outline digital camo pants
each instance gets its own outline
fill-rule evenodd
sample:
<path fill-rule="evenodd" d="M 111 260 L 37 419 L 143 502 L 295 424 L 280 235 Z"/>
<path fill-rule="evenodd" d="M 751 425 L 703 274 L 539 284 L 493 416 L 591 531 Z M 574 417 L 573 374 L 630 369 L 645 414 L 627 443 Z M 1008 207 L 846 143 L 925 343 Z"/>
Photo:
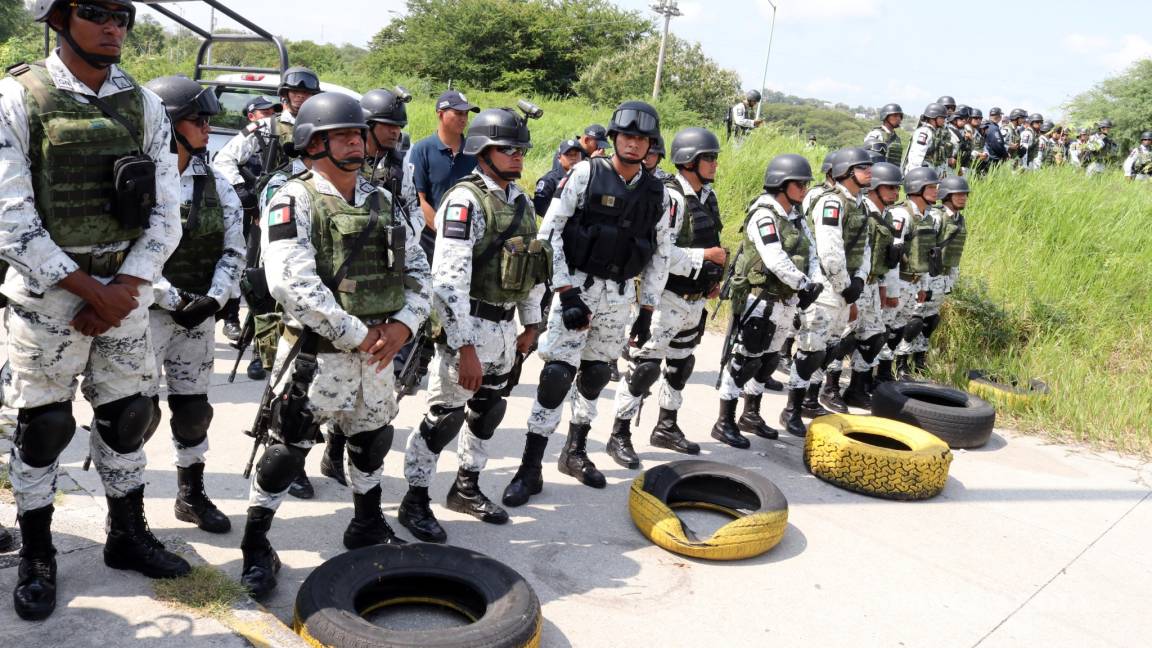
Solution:
<path fill-rule="evenodd" d="M 215 349 L 214 331 L 215 319 L 210 318 L 191 330 L 176 323 L 168 311 L 153 309 L 150 313 L 150 327 L 153 346 L 156 356 L 156 382 L 147 395 L 154 396 L 160 392 L 160 375 L 163 373 L 169 395 L 206 395 L 209 391 L 213 366 Z M 186 446 L 174 437 L 175 465 L 184 468 L 204 462 L 209 445 L 208 437 L 194 446 Z"/>
<path fill-rule="evenodd" d="M 775 368 L 760 367 L 759 361 L 765 354 L 778 353 L 788 337 L 792 335 L 793 321 L 796 315 L 796 306 L 766 295 L 762 300 L 750 295 L 739 315 L 744 324 L 733 347 L 728 365 L 721 368 L 720 400 L 733 400 L 742 395 L 756 396 L 763 393 L 765 380 Z M 755 326 L 748 325 L 758 318 L 762 318 L 767 336 L 760 335 Z M 758 337 L 754 342 L 752 336 Z"/>
<path fill-rule="evenodd" d="M 692 356 L 695 348 L 701 340 L 700 322 L 705 313 L 706 299 L 688 301 L 676 293 L 664 290 L 659 306 L 653 315 L 650 338 L 640 348 L 628 347 L 630 375 L 638 361 L 645 360 L 665 361 L 669 363 L 682 363 Z M 616 390 L 614 406 L 616 418 L 627 419 L 635 418 L 644 395 L 633 395 L 627 385 L 621 383 Z M 659 380 L 658 396 L 660 409 L 679 410 L 682 404 L 682 390 L 668 383 L 667 374 L 662 374 Z"/>

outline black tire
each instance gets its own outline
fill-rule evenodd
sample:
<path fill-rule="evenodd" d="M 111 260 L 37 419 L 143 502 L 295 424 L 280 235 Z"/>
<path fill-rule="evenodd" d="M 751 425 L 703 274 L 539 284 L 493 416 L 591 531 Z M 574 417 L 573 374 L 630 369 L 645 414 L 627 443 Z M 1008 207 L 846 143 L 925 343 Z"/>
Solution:
<path fill-rule="evenodd" d="M 540 602 L 527 581 L 508 566 L 475 551 L 448 545 L 417 543 L 400 546 L 378 545 L 350 551 L 328 560 L 310 574 L 299 589 L 295 604 L 293 627 L 310 645 L 362 648 L 385 646 L 400 648 L 504 648 L 538 646 L 542 622 Z M 474 620 L 471 624 L 455 628 L 420 631 L 392 630 L 371 623 L 361 615 L 386 604 L 427 603 L 448 607 Z"/>
<path fill-rule="evenodd" d="M 901 421 L 928 431 L 934 434 L 954 449 L 979 448 L 988 442 L 995 424 L 995 410 L 990 404 L 974 395 L 943 385 L 922 382 L 894 381 L 881 384 L 873 394 L 872 415 Z"/>

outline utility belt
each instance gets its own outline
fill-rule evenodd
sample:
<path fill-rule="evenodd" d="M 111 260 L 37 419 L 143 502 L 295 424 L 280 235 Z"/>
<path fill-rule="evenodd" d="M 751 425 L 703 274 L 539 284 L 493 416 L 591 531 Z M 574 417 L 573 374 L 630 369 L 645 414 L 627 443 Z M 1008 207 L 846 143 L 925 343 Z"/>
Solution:
<path fill-rule="evenodd" d="M 911 283 L 916 283 L 922 278 L 923 274 L 916 274 L 903 272 L 899 272 L 899 276 L 901 280 Z"/>
<path fill-rule="evenodd" d="M 707 296 L 702 292 L 687 292 L 688 289 L 666 285 L 665 289 L 679 296 L 685 300 L 690 302 L 699 300 Z"/>
<path fill-rule="evenodd" d="M 302 335 L 302 330 L 296 327 L 284 324 L 282 332 L 282 337 L 290 346 L 295 345 L 297 341 Z M 350 353 L 335 347 L 332 341 L 322 336 L 317 335 L 318 341 L 316 353 Z"/>
<path fill-rule="evenodd" d="M 470 315 L 489 321 L 498 323 L 502 322 L 511 321 L 515 315 L 515 306 L 507 308 L 475 299 L 470 299 Z"/>
<path fill-rule="evenodd" d="M 128 254 L 128 250 L 100 254 L 82 253 L 65 253 L 78 265 L 79 269 L 92 276 L 107 277 L 115 276 L 124 262 Z"/>

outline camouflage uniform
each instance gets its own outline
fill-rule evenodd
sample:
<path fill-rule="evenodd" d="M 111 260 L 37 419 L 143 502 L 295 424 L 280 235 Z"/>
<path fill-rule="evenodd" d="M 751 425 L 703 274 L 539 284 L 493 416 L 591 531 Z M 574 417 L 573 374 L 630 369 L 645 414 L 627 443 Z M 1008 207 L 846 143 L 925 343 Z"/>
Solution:
<path fill-rule="evenodd" d="M 1025 127 L 1020 132 L 1020 167 L 1024 169 L 1034 169 L 1038 168 L 1038 162 L 1040 158 L 1039 151 L 1039 144 L 1036 131 L 1030 127 Z"/>
<path fill-rule="evenodd" d="M 217 175 L 233 186 L 244 185 L 245 181 L 240 169 L 254 156 L 266 154 L 267 148 L 271 144 L 272 130 L 275 129 L 275 139 L 278 144 L 290 142 L 295 123 L 295 117 L 287 109 L 282 112 L 250 123 L 230 140 L 218 151 L 213 159 L 212 166 Z M 264 173 L 271 173 L 285 161 L 283 154 L 273 154 L 272 167 L 264 169 Z"/>
<path fill-rule="evenodd" d="M 888 336 L 888 343 L 883 346 L 878 356 L 879 361 L 894 361 L 895 348 L 899 340 L 899 335 L 911 315 L 920 287 L 920 276 L 904 272 L 902 266 L 890 269 L 881 282 L 888 299 L 899 299 L 895 308 L 882 307 L 881 314 Z M 896 229 L 898 242 L 902 244 L 907 252 L 909 239 L 914 233 L 913 224 L 921 218 L 920 213 L 914 203 L 907 201 L 893 206 L 888 210 L 893 228 Z"/>
<path fill-rule="evenodd" d="M 939 169 L 940 163 L 939 158 L 944 149 L 943 136 L 938 129 L 929 124 L 925 123 L 917 127 L 912 135 L 908 156 L 903 171 L 906 172 L 911 169 L 923 166 L 930 166 Z"/>
<path fill-rule="evenodd" d="M 1124 176 L 1138 180 L 1148 180 L 1152 175 L 1152 147 L 1141 145 L 1133 149 L 1123 164 Z"/>
<path fill-rule="evenodd" d="M 903 145 L 898 133 L 890 128 L 886 123 L 882 123 L 870 131 L 865 137 L 863 147 L 868 150 L 872 150 L 877 147 L 884 152 L 885 160 L 897 166 L 901 166 L 903 154 Z"/>
<path fill-rule="evenodd" d="M 912 288 L 911 313 L 908 317 L 918 317 L 924 319 L 939 315 L 945 294 L 951 290 L 948 275 L 932 276 L 925 272 L 920 277 L 919 285 L 912 283 L 907 287 Z M 945 210 L 938 206 L 929 206 L 925 215 L 919 219 L 912 210 L 912 217 L 915 224 L 906 236 L 911 236 L 922 227 L 927 228 L 930 222 L 932 232 L 931 245 L 935 245 L 940 236 L 943 222 L 945 218 Z M 896 355 L 903 356 L 926 352 L 928 348 L 928 337 L 921 333 L 912 340 L 902 339 L 896 351 Z M 922 302 L 916 301 L 918 291 L 925 291 L 926 299 Z M 924 223 L 920 223 L 924 219 L 929 219 Z"/>
<path fill-rule="evenodd" d="M 877 277 L 872 275 L 870 254 L 869 270 L 863 291 L 855 304 L 857 308 L 857 318 L 846 325 L 843 336 L 853 335 L 859 344 L 885 333 L 882 317 L 879 291 L 880 283 L 886 279 L 887 275 Z M 878 219 L 888 224 L 887 210 L 880 210 L 867 196 L 863 202 L 863 207 L 869 216 L 868 231 L 869 250 L 872 250 L 877 239 L 873 232 L 878 226 L 874 219 Z M 852 352 L 852 371 L 863 372 L 871 369 L 874 361 L 866 361 L 862 356 L 858 346 L 854 346 Z M 842 371 L 842 358 L 836 356 L 828 364 L 828 370 L 834 372 Z"/>
<path fill-rule="evenodd" d="M 1104 171 L 1107 164 L 1111 163 L 1118 153 L 1118 144 L 1106 134 L 1098 132 L 1092 135 L 1086 145 L 1081 148 L 1081 155 L 1083 160 L 1085 152 L 1089 154 L 1086 166 L 1088 175 L 1092 175 Z"/>

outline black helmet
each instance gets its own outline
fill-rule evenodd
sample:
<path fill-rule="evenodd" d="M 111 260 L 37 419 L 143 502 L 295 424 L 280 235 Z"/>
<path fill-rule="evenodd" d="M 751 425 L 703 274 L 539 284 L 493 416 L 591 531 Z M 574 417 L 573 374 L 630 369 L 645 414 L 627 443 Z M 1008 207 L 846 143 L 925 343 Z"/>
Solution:
<path fill-rule="evenodd" d="M 869 153 L 874 163 L 887 160 L 888 145 L 881 141 L 874 141 L 865 147 Z"/>
<path fill-rule="evenodd" d="M 1014 108 L 1009 114 L 1009 120 L 1012 121 L 1018 119 L 1027 117 L 1027 113 L 1024 109 L 1018 108 Z"/>
<path fill-rule="evenodd" d="M 375 89 L 369 91 L 362 96 L 360 103 L 365 112 L 366 121 L 394 125 L 404 127 L 408 122 L 405 104 L 401 97 L 388 89 Z"/>
<path fill-rule="evenodd" d="M 1101 129 L 1105 128 L 1109 128 L 1113 127 L 1113 122 L 1109 119 L 1105 118 L 1100 120 L 1097 124 L 1097 128 Z"/>
<path fill-rule="evenodd" d="M 835 162 L 839 150 L 831 150 L 826 155 L 821 165 L 821 173 L 825 174 L 829 174 Z"/>
<path fill-rule="evenodd" d="M 994 106 L 989 111 L 989 117 L 995 116 L 1002 115 L 1002 108 Z"/>
<path fill-rule="evenodd" d="M 1044 121 L 1043 115 L 1039 113 L 1033 113 L 1029 115 L 1027 120 L 1029 123 L 1040 122 Z"/>
<path fill-rule="evenodd" d="M 720 142 L 716 135 L 704 128 L 698 127 L 689 127 L 677 133 L 672 140 L 671 149 L 671 162 L 678 167 L 692 163 L 701 153 L 720 153 Z"/>
<path fill-rule="evenodd" d="M 904 178 L 904 190 L 907 195 L 917 195 L 921 194 L 926 186 L 941 184 L 937 171 L 930 167 L 917 167 L 908 171 Z"/>
<path fill-rule="evenodd" d="M 36 0 L 32 5 L 30 9 L 31 14 L 36 22 L 46 22 L 54 6 L 62 3 L 67 4 L 66 0 Z M 129 11 L 130 15 L 129 22 L 126 29 L 131 30 L 134 24 L 135 8 L 132 0 L 102 0 L 102 4 L 107 4 L 118 5 Z"/>
<path fill-rule="evenodd" d="M 858 147 L 840 149 L 830 172 L 834 178 L 839 179 L 847 176 L 853 168 L 860 166 L 871 166 L 873 163 L 872 158 L 866 149 Z"/>
<path fill-rule="evenodd" d="M 654 140 L 660 136 L 659 123 L 659 117 L 656 109 L 646 102 L 638 101 L 627 101 L 620 104 L 613 113 L 608 129 L 609 139 L 620 133 L 647 137 Z"/>
<path fill-rule="evenodd" d="M 1148 140 L 1152 140 L 1152 131 L 1145 131 L 1141 133 L 1140 138 L 1141 141 Z"/>
<path fill-rule="evenodd" d="M 1044 120 L 1040 128 L 1040 132 L 1045 133 L 1049 133 L 1055 128 L 1055 124 L 1049 120 Z"/>
<path fill-rule="evenodd" d="M 662 158 L 666 156 L 666 149 L 662 134 L 656 138 L 655 142 L 651 144 L 649 151 L 650 154 L 656 154 Z"/>
<path fill-rule="evenodd" d="M 195 116 L 212 116 L 221 112 L 221 107 L 213 91 L 184 76 L 166 76 L 155 78 L 144 86 L 158 95 L 162 100 L 169 119 L 173 123 L 185 118 Z"/>
<path fill-rule="evenodd" d="M 752 89 L 745 92 L 745 99 L 750 103 L 756 103 L 760 102 L 762 98 L 761 94 L 758 90 Z"/>
<path fill-rule="evenodd" d="M 943 201 L 950 195 L 956 193 L 969 193 L 970 189 L 967 181 L 964 177 L 956 176 L 950 176 L 941 180 L 938 196 L 939 200 Z"/>
<path fill-rule="evenodd" d="M 969 117 L 974 118 L 983 119 L 983 115 L 982 111 L 978 108 L 969 108 Z"/>
<path fill-rule="evenodd" d="M 895 114 L 903 115 L 903 111 L 900 105 L 895 103 L 890 103 L 883 106 L 880 110 L 880 115 L 882 121 L 888 117 Z"/>
<path fill-rule="evenodd" d="M 317 134 L 340 129 L 355 128 L 363 131 L 367 129 L 363 110 L 358 101 L 350 96 L 337 92 L 323 92 L 310 97 L 304 102 L 296 116 L 293 134 L 293 147 L 297 154 L 303 154 L 313 136 Z"/>
<path fill-rule="evenodd" d="M 903 175 L 899 167 L 893 164 L 886 162 L 876 162 L 872 168 L 872 178 L 870 187 L 874 189 L 881 186 L 890 186 L 899 187 L 903 181 Z"/>
<path fill-rule="evenodd" d="M 944 95 L 937 99 L 936 103 L 940 104 L 945 107 L 950 107 L 955 109 L 957 105 L 956 100 L 950 96 Z"/>
<path fill-rule="evenodd" d="M 491 146 L 510 146 L 526 149 L 531 148 L 530 134 L 525 122 L 515 110 L 510 108 L 496 108 L 484 110 L 471 120 L 467 131 L 463 153 L 470 155 L 477 155 L 485 148 Z"/>
<path fill-rule="evenodd" d="M 961 115 L 965 118 L 971 117 L 971 108 L 966 105 L 961 105 L 956 108 L 955 114 Z"/>
<path fill-rule="evenodd" d="M 927 104 L 923 112 L 923 116 L 927 118 L 931 118 L 944 117 L 947 113 L 945 106 L 937 102 Z"/>
<path fill-rule="evenodd" d="M 302 90 L 308 92 L 317 93 L 321 92 L 320 82 L 316 73 L 312 70 L 306 67 L 298 66 L 287 68 L 281 77 L 281 81 L 278 90 L 278 94 L 282 94 L 289 90 Z"/>
<path fill-rule="evenodd" d="M 950 115 L 947 116 L 947 120 L 950 122 L 954 122 L 958 120 L 967 120 L 969 116 L 968 108 L 964 107 L 966 108 L 962 111 L 958 109 Z"/>
<path fill-rule="evenodd" d="M 767 166 L 764 178 L 764 190 L 780 190 L 787 181 L 795 181 L 810 182 L 813 178 L 810 164 L 806 158 L 798 154 L 782 154 L 772 159 Z"/>

